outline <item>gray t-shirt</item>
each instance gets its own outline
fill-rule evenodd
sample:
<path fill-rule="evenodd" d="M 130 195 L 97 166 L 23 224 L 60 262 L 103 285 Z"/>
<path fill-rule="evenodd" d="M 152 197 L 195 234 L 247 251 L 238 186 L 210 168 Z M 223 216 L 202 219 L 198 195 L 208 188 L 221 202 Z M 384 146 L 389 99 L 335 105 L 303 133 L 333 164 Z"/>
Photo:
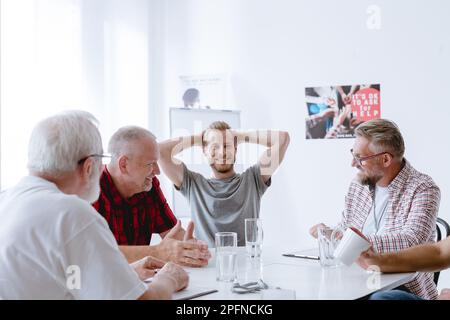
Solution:
<path fill-rule="evenodd" d="M 213 178 L 209 179 L 205 178 L 201 174 L 191 171 L 183 164 L 184 168 L 184 176 L 181 186 L 179 190 L 188 201 L 191 209 L 192 219 L 195 225 L 196 238 L 207 242 L 210 247 L 215 247 L 214 240 L 214 236 L 216 232 L 236 232 L 238 237 L 238 245 L 241 246 L 245 245 L 244 222 L 246 218 L 250 218 L 259 217 L 260 205 L 261 198 L 264 193 L 271 184 L 271 179 L 264 183 L 260 173 L 260 168 L 258 164 L 251 166 L 241 174 L 236 174 L 232 177 L 222 180 Z"/>

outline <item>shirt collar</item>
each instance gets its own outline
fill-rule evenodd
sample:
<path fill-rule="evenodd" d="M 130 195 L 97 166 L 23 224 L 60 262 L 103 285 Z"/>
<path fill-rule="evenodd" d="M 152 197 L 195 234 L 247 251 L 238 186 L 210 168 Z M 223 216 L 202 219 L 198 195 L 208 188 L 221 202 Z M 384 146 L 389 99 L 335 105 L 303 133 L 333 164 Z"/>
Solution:
<path fill-rule="evenodd" d="M 158 183 L 158 179 L 155 177 L 153 177 L 152 182 L 152 189 L 148 192 L 142 192 L 135 194 L 128 199 L 122 197 L 114 183 L 114 182 L 105 164 L 101 179 L 102 192 L 109 191 L 106 193 L 110 193 L 109 197 L 115 205 L 120 205 L 124 202 L 133 205 L 139 202 L 140 200 L 145 199 L 148 194 L 154 190 Z"/>
<path fill-rule="evenodd" d="M 408 178 L 410 175 L 412 168 L 409 162 L 405 159 L 404 158 L 404 163 L 403 167 L 397 175 L 391 182 L 388 187 L 390 191 L 400 190 L 402 186 L 407 182 Z"/>
<path fill-rule="evenodd" d="M 25 184 L 40 185 L 51 188 L 57 190 L 61 192 L 61 191 L 55 183 L 45 179 L 38 176 L 30 175 L 26 176 L 21 179 L 21 182 Z"/>
<path fill-rule="evenodd" d="M 109 199 L 116 205 L 120 205 L 127 200 L 122 197 L 114 183 L 112 178 L 108 170 L 106 165 L 105 165 L 102 173 L 101 180 L 101 185 L 102 193 L 106 194 Z"/>

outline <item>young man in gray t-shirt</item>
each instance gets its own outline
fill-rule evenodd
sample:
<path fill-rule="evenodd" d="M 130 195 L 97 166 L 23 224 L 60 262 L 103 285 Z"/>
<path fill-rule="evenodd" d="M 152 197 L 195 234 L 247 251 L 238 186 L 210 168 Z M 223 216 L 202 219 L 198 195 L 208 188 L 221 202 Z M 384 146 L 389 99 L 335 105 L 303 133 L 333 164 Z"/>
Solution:
<path fill-rule="evenodd" d="M 266 131 L 238 132 L 232 131 L 228 123 L 218 121 L 213 123 L 199 135 L 170 139 L 159 144 L 160 150 L 160 166 L 175 186 L 187 199 L 190 205 L 193 220 L 196 226 L 196 238 L 206 241 L 210 247 L 214 247 L 214 233 L 224 231 L 232 231 L 238 233 L 238 245 L 244 245 L 244 222 L 245 218 L 259 217 L 261 197 L 270 185 L 272 175 L 282 161 L 289 144 L 289 133 L 281 131 Z M 189 170 L 183 162 L 172 157 L 193 146 L 201 146 L 212 170 L 212 178 L 206 178 L 200 174 Z M 250 167 L 241 174 L 237 174 L 234 170 L 234 166 L 238 144 L 246 142 L 259 144 L 268 147 L 259 159 L 258 163 Z"/>

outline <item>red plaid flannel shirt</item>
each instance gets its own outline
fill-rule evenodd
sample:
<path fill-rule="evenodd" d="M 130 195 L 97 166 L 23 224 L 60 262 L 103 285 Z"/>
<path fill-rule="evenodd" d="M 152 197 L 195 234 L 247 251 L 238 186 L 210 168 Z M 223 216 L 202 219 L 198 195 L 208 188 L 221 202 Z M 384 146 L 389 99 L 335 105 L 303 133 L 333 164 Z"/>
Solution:
<path fill-rule="evenodd" d="M 430 177 L 417 171 L 405 159 L 405 165 L 388 187 L 390 200 L 387 207 L 385 224 L 382 235 L 369 235 L 368 238 L 371 242 L 375 251 L 380 252 L 394 252 L 417 245 L 435 241 L 436 223 L 440 200 L 440 190 Z M 342 223 L 346 226 L 354 226 L 361 232 L 367 218 L 372 211 L 373 201 L 373 191 L 354 180 L 351 184 L 346 197 Z M 437 290 L 433 280 L 433 273 L 426 273 L 418 272 L 414 279 L 405 285 L 411 292 L 425 299 L 435 299 L 437 295 Z"/>
<path fill-rule="evenodd" d="M 169 206 L 160 188 L 160 184 L 158 179 L 154 177 L 152 183 L 152 189 L 148 192 L 144 192 L 133 195 L 130 199 L 125 199 L 120 195 L 105 165 L 100 181 L 101 191 L 99 199 L 92 205 L 106 220 L 119 245 L 149 245 L 151 239 L 152 233 L 161 233 L 170 229 L 175 225 L 177 220 Z"/>

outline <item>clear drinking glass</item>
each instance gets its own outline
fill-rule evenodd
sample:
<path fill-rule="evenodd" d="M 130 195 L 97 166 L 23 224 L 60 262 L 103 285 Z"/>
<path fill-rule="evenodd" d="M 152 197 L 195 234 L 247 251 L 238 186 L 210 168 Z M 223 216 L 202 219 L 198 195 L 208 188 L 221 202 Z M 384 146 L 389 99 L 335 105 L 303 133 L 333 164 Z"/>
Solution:
<path fill-rule="evenodd" d="M 339 227 L 335 228 L 323 227 L 318 227 L 318 237 L 319 251 L 320 263 L 322 267 L 336 267 L 341 264 L 338 259 L 334 258 L 334 252 L 341 238 L 343 233 L 343 229 Z"/>
<path fill-rule="evenodd" d="M 216 277 L 217 281 L 232 282 L 236 281 L 237 273 L 237 232 L 219 232 L 215 234 L 216 256 Z"/>
<path fill-rule="evenodd" d="M 247 255 L 252 258 L 256 257 L 260 257 L 262 252 L 263 234 L 262 223 L 261 219 L 257 218 L 249 218 L 245 220 L 245 239 Z"/>

